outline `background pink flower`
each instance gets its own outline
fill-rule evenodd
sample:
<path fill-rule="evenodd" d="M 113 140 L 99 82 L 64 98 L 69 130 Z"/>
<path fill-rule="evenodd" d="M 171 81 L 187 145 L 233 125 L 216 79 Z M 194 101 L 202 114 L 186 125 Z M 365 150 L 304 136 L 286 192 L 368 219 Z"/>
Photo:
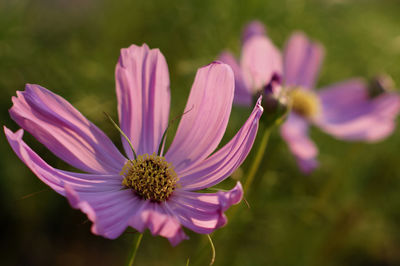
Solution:
<path fill-rule="evenodd" d="M 361 78 L 355 78 L 337 83 L 319 90 L 314 90 L 315 85 L 324 55 L 324 49 L 321 44 L 310 41 L 302 32 L 295 32 L 289 39 L 284 50 L 283 58 L 266 35 L 259 22 L 252 22 L 245 28 L 240 63 L 228 52 L 221 53 L 220 59 L 231 66 L 234 70 L 237 89 L 235 96 L 235 103 L 248 106 L 252 101 L 253 95 L 275 87 L 279 84 L 283 86 L 283 93 L 287 94 L 292 103 L 292 111 L 286 121 L 281 128 L 281 133 L 295 157 L 301 170 L 306 173 L 310 173 L 318 164 L 316 158 L 318 151 L 317 147 L 308 135 L 309 124 L 314 124 L 327 133 L 341 140 L 374 142 L 382 139 L 391 134 L 395 127 L 395 121 L 400 109 L 400 98 L 398 94 L 386 92 L 373 98 L 369 96 L 367 86 Z"/>

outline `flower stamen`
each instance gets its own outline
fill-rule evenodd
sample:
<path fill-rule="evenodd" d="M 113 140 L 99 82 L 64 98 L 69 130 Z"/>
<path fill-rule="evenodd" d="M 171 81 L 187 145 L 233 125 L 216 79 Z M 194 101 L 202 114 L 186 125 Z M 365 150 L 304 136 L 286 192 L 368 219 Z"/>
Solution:
<path fill-rule="evenodd" d="M 289 93 L 289 97 L 291 101 L 292 110 L 299 115 L 300 115 L 306 118 L 311 118 L 317 115 L 320 111 L 320 102 L 316 94 L 310 91 L 305 90 L 301 88 L 293 88 Z"/>
<path fill-rule="evenodd" d="M 139 155 L 136 160 L 128 160 L 122 169 L 120 174 L 124 176 L 122 183 L 123 186 L 130 188 L 140 197 L 146 200 L 150 200 L 156 202 L 162 202 L 168 199 L 176 188 L 178 179 L 177 175 L 174 170 L 172 165 L 166 161 L 164 157 L 154 155 L 145 154 L 143 155 Z"/>

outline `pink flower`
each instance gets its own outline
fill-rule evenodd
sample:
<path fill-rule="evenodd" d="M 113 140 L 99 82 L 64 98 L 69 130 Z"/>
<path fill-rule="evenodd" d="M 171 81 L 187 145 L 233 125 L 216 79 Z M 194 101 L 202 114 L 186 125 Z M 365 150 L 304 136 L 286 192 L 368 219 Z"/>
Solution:
<path fill-rule="evenodd" d="M 246 27 L 240 65 L 230 53 L 224 52 L 219 59 L 230 65 L 234 69 L 236 86 L 235 103 L 249 105 L 254 94 L 271 90 L 280 90 L 280 85 L 284 87 L 280 93 L 286 93 L 292 105 L 292 110 L 288 118 L 281 128 L 281 133 L 295 157 L 301 170 L 307 174 L 317 167 L 316 157 L 318 153 L 317 147 L 308 135 L 309 124 L 315 125 L 327 133 L 341 140 L 374 142 L 383 139 L 392 133 L 395 127 L 395 120 L 400 110 L 400 98 L 398 94 L 385 92 L 374 98 L 369 96 L 368 87 L 362 79 L 356 78 L 341 82 L 318 90 L 314 89 L 317 77 L 324 55 L 324 49 L 319 43 L 311 42 L 303 33 L 297 32 L 292 35 L 285 46 L 283 60 L 274 45 L 260 28 L 260 24 L 253 22 Z"/>
<path fill-rule="evenodd" d="M 275 90 L 277 84 L 281 82 L 282 68 L 282 58 L 280 52 L 265 34 L 265 30 L 260 22 L 254 21 L 244 29 L 243 36 L 242 53 L 239 63 L 236 59 L 230 52 L 225 51 L 219 56 L 219 60 L 231 66 L 235 76 L 235 92 L 234 103 L 238 105 L 247 106 L 252 105 L 253 96 L 266 90 Z"/>
<path fill-rule="evenodd" d="M 142 233 L 147 227 L 152 234 L 166 237 L 173 246 L 187 238 L 181 226 L 202 234 L 208 234 L 228 222 L 223 212 L 241 200 L 243 192 L 240 182 L 228 192 L 206 193 L 194 192 L 213 186 L 226 178 L 243 162 L 251 148 L 258 128 L 258 121 L 263 111 L 259 101 L 247 121 L 230 142 L 214 153 L 226 129 L 231 110 L 234 93 L 234 78 L 230 67 L 219 62 L 215 62 L 198 70 L 187 104 L 175 137 L 167 152 L 163 153 L 164 145 L 162 137 L 167 128 L 170 104 L 169 74 L 165 59 L 158 49 L 149 49 L 145 44 L 141 47 L 133 45 L 123 50 L 116 68 L 116 89 L 120 127 L 130 140 L 137 155 L 136 159 L 125 137 L 121 140 L 128 159 L 121 154 L 108 137 L 63 98 L 38 85 L 26 85 L 25 91 L 18 91 L 10 111 L 11 117 L 24 129 L 28 131 L 58 157 L 86 173 L 76 173 L 53 168 L 37 155 L 22 139 L 23 129 L 14 133 L 4 126 L 5 133 L 11 146 L 20 159 L 45 183 L 58 193 L 66 197 L 72 206 L 83 211 L 93 223 L 92 233 L 111 239 L 117 238 L 129 225 Z"/>

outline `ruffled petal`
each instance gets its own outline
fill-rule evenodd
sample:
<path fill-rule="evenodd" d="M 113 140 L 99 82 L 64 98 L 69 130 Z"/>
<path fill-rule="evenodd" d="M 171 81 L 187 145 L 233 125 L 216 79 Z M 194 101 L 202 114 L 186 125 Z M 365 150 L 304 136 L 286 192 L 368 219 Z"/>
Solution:
<path fill-rule="evenodd" d="M 316 80 L 324 55 L 324 49 L 322 45 L 318 43 L 312 42 L 306 37 L 304 33 L 296 32 L 290 38 L 286 45 L 286 48 L 284 54 L 284 75 L 287 86 L 300 86 L 309 89 L 314 88 Z"/>
<path fill-rule="evenodd" d="M 224 213 L 231 205 L 239 203 L 241 201 L 243 194 L 243 190 L 239 181 L 236 186 L 232 190 L 224 192 L 220 191 L 216 193 L 199 193 L 180 190 L 175 191 L 173 196 L 166 203 L 182 225 L 197 233 L 204 234 L 210 234 L 216 229 L 226 225 L 227 219 Z"/>
<path fill-rule="evenodd" d="M 244 80 L 246 85 L 254 94 L 258 91 L 261 91 L 264 87 L 270 83 L 275 76 L 282 76 L 282 59 L 279 51 L 267 37 L 261 36 L 254 36 L 243 44 L 242 50 L 241 65 Z"/>
<path fill-rule="evenodd" d="M 95 195 L 92 193 L 78 192 L 70 186 L 66 186 L 66 195 L 70 203 L 73 207 L 83 211 L 93 223 L 92 229 L 92 233 L 112 239 L 116 238 L 123 233 L 128 226 L 130 226 L 143 233 L 148 228 L 153 235 L 159 235 L 168 239 L 173 246 L 188 238 L 182 229 L 181 225 L 175 216 L 168 209 L 165 202 L 161 203 L 157 203 L 142 199 L 138 197 L 129 189 L 110 192 Z"/>
<path fill-rule="evenodd" d="M 252 21 L 247 24 L 242 34 L 242 43 L 244 43 L 252 37 L 255 36 L 265 36 L 266 34 L 266 29 L 264 25 L 260 21 L 254 20 L 256 21 Z"/>
<path fill-rule="evenodd" d="M 227 64 L 232 68 L 235 78 L 235 84 L 234 103 L 238 105 L 249 106 L 252 104 L 252 93 L 249 88 L 245 85 L 242 75 L 242 73 L 237 61 L 234 57 L 230 52 L 225 51 L 219 56 L 219 60 Z"/>
<path fill-rule="evenodd" d="M 248 119 L 232 140 L 219 150 L 204 161 L 202 161 L 183 171 L 177 171 L 180 184 L 184 190 L 198 190 L 210 187 L 222 181 L 229 176 L 240 166 L 247 156 L 254 142 L 257 133 L 259 121 L 263 111 L 261 104 L 261 96 Z"/>
<path fill-rule="evenodd" d="M 130 189 L 124 190 L 120 190 L 96 195 L 77 191 L 70 186 L 66 186 L 66 195 L 71 205 L 87 214 L 88 218 L 93 222 L 92 231 L 94 234 L 101 235 L 107 238 L 114 239 L 123 233 L 129 225 L 138 231 L 143 232 L 148 228 L 153 235 L 159 235 L 168 239 L 173 246 L 177 245 L 183 240 L 188 238 L 184 232 L 178 220 L 166 205 L 166 202 L 161 203 L 157 203 L 142 199 L 136 196 Z"/>
<path fill-rule="evenodd" d="M 305 173 L 309 173 L 317 167 L 316 157 L 318 153 L 318 150 L 315 144 L 309 139 L 308 134 L 308 122 L 304 119 L 297 115 L 292 113 L 281 127 L 281 134 L 282 138 L 286 141 L 291 151 L 295 157 L 301 170 Z"/>
<path fill-rule="evenodd" d="M 129 224 L 128 223 L 131 218 L 138 214 L 141 207 L 145 202 L 133 194 L 131 190 L 119 190 L 108 192 L 95 193 L 79 192 L 73 187 L 66 184 L 65 189 L 66 196 L 73 208 L 79 209 L 86 214 L 89 220 L 93 222 L 91 230 L 94 234 L 103 236 L 104 238 L 114 239 L 120 236 L 125 231 Z"/>
<path fill-rule="evenodd" d="M 167 202 L 156 203 L 149 201 L 144 201 L 144 203 L 138 211 L 136 215 L 132 216 L 128 224 L 142 233 L 147 227 L 153 235 L 159 235 L 167 238 L 174 247 L 183 240 L 188 238 L 182 229 L 181 225 L 175 215 L 170 211 L 168 207 Z"/>
<path fill-rule="evenodd" d="M 231 68 L 227 65 L 219 62 L 215 62 L 198 70 L 185 110 L 181 120 L 175 137 L 165 157 L 174 166 L 176 171 L 179 172 L 193 164 L 204 159 L 217 147 L 226 129 L 231 110 L 234 93 L 234 77 Z"/>
<path fill-rule="evenodd" d="M 71 205 L 87 214 L 88 218 L 93 222 L 92 231 L 94 234 L 101 235 L 107 238 L 114 239 L 123 233 L 128 226 L 130 226 L 143 233 L 148 228 L 153 235 L 159 235 L 168 239 L 173 246 L 177 245 L 183 240 L 188 238 L 182 229 L 181 225 L 175 216 L 168 209 L 165 202 L 161 203 L 157 203 L 142 199 L 136 196 L 130 189 L 111 192 L 94 195 L 89 193 L 78 192 L 70 186 L 66 186 L 66 195 Z"/>
<path fill-rule="evenodd" d="M 157 49 L 150 49 L 145 44 L 141 47 L 133 45 L 125 49 L 121 49 L 121 55 L 118 63 L 116 67 L 116 90 L 118 101 L 118 109 L 121 128 L 131 141 L 137 154 L 142 154 L 146 153 L 151 154 L 158 151 L 162 136 L 168 124 L 169 111 L 170 105 L 170 86 L 168 69 L 166 61 L 161 52 Z M 125 138 L 121 138 L 126 152 L 131 159 L 133 155 L 131 149 Z"/>
<path fill-rule="evenodd" d="M 23 128 L 28 131 L 38 140 L 57 156 L 71 165 L 84 171 L 92 173 L 116 173 L 120 171 L 126 159 L 121 154 L 111 141 L 102 131 L 89 121 L 85 117 L 63 98 L 38 85 L 27 84 L 24 91 L 17 91 L 17 97 L 12 98 L 14 104 L 9 111 L 12 118 Z"/>
<path fill-rule="evenodd" d="M 366 84 L 360 79 L 354 79 L 336 84 L 319 92 L 319 95 L 322 107 L 322 113 L 315 122 L 321 129 L 337 138 L 344 140 L 360 140 L 372 142 L 380 140 L 392 133 L 395 128 L 395 120 L 400 110 L 400 96 L 395 93 L 384 93 L 374 98 L 369 97 Z"/>

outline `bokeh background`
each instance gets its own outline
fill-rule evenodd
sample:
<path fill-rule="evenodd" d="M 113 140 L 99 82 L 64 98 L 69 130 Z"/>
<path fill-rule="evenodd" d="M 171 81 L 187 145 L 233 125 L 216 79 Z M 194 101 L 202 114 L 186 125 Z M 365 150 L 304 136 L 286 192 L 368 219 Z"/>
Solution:
<path fill-rule="evenodd" d="M 221 50 L 227 48 L 239 55 L 241 30 L 248 21 L 258 19 L 266 25 L 270 36 L 278 47 L 282 47 L 291 32 L 299 29 L 325 45 L 327 53 L 318 84 L 322 86 L 355 76 L 362 76 L 369 79 L 380 73 L 387 73 L 400 85 L 400 2 L 396 0 L 249 0 L 243 1 L 217 0 L 188 1 L 171 0 L 167 1 L 45 0 L 0 0 L 0 122 L 15 131 L 18 127 L 10 118 L 7 111 L 11 106 L 11 97 L 27 83 L 37 83 L 63 96 L 103 130 L 120 146 L 119 135 L 101 112 L 105 111 L 116 117 L 114 70 L 120 48 L 146 42 L 151 48 L 160 48 L 167 60 L 171 78 L 172 118 L 182 112 L 197 68 L 214 60 Z M 255 181 L 247 196 L 251 209 L 242 203 L 228 212 L 228 216 L 236 215 L 226 226 L 213 235 L 217 252 L 216 265 L 400 265 L 400 126 L 386 141 L 374 144 L 340 142 L 314 128 L 310 133 L 320 149 L 320 168 L 309 176 L 302 175 L 277 131 L 273 134 Z M 0 216 L 0 265 L 120 265 L 126 262 L 133 245 L 133 230 L 129 230 L 117 240 L 108 240 L 90 233 L 90 223 L 81 212 L 70 208 L 67 200 L 52 191 L 39 181 L 11 150 L 3 134 L 0 138 Z M 207 265 L 212 255 L 205 236 L 187 231 L 191 238 L 174 248 L 165 239 L 145 234 L 137 256 L 137 265 L 185 265 L 189 257 L 191 265 Z M 231 138 L 245 120 L 251 110 L 234 107 L 224 142 Z M 26 133 L 24 139 L 53 166 L 64 169 L 72 169 L 56 158 Z M 239 178 L 245 176 L 254 156 L 255 149 L 234 177 Z"/>

